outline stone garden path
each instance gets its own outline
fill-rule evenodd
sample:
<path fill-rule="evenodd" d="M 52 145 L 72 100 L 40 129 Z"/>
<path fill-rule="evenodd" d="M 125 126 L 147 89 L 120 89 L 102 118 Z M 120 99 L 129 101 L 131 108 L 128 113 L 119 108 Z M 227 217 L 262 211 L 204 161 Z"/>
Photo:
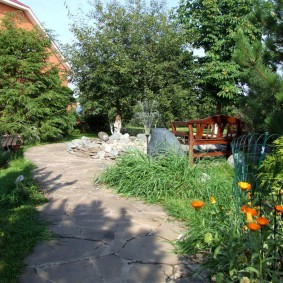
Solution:
<path fill-rule="evenodd" d="M 30 148 L 25 154 L 26 158 L 34 163 L 38 167 L 34 172 L 35 178 L 40 182 L 49 202 L 39 207 L 40 216 L 49 223 L 49 229 L 56 235 L 52 240 L 39 244 L 31 255 L 25 260 L 27 267 L 20 279 L 20 283 L 124 283 L 146 282 L 150 283 L 173 282 L 206 282 L 202 278 L 194 279 L 188 277 L 197 266 L 193 263 L 183 260 L 173 253 L 173 248 L 168 240 L 175 240 L 184 230 L 180 223 L 172 221 L 159 206 L 146 204 L 134 198 L 125 198 L 114 193 L 101 185 L 94 185 L 92 179 L 101 173 L 104 168 L 113 162 L 80 157 L 67 153 L 67 143 L 61 143 Z"/>

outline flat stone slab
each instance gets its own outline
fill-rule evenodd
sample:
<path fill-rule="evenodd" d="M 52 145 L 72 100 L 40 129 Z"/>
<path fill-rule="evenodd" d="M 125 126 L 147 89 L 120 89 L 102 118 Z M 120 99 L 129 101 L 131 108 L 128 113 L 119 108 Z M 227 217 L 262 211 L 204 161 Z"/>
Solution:
<path fill-rule="evenodd" d="M 171 282 L 206 282 L 204 278 L 194 279 L 189 277 L 195 268 L 195 264 L 176 255 L 170 242 L 175 240 L 185 229 L 182 224 L 169 218 L 160 206 L 147 204 L 134 198 L 127 199 L 116 194 L 102 185 L 93 184 L 93 177 L 99 175 L 107 166 L 112 165 L 113 161 L 84 158 L 69 154 L 66 143 L 60 143 L 29 148 L 25 154 L 26 158 L 34 163 L 37 167 L 34 171 L 34 176 L 39 182 L 49 202 L 38 207 L 41 219 L 50 221 L 49 229 L 55 234 L 54 239 L 39 244 L 31 255 L 25 259 L 26 268 L 19 281 L 23 283 L 97 283 L 146 282 L 150 283 Z"/>

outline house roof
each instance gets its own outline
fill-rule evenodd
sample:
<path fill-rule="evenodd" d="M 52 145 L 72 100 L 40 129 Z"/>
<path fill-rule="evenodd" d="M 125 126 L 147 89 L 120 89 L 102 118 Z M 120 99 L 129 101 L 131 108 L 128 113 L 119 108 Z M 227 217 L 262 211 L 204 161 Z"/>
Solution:
<path fill-rule="evenodd" d="M 6 2 L 13 2 L 18 5 L 29 8 L 28 6 L 24 4 L 19 1 L 15 0 L 11 0 Z"/>
<path fill-rule="evenodd" d="M 27 16 L 32 23 L 34 25 L 40 27 L 46 34 L 45 30 L 40 22 L 35 15 L 30 7 L 26 5 L 19 1 L 15 0 L 0 0 L 0 3 L 2 3 L 18 9 L 24 11 Z M 64 62 L 64 58 L 60 50 L 56 44 L 51 40 L 52 46 L 55 50 L 59 56 L 62 60 L 62 63 L 67 70 L 71 69 L 70 68 L 70 66 L 68 63 Z"/>

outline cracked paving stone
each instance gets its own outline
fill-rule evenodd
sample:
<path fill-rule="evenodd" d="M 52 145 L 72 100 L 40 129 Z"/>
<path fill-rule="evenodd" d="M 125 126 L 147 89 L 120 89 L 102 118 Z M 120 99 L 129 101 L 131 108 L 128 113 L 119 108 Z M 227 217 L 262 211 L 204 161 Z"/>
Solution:
<path fill-rule="evenodd" d="M 103 283 L 102 277 L 91 260 L 86 259 L 86 260 L 77 261 L 63 264 L 59 264 L 47 267 L 43 269 L 38 269 L 38 273 L 40 277 L 44 278 L 48 277 L 53 283 L 95 283 Z"/>
<path fill-rule="evenodd" d="M 133 264 L 130 269 L 124 281 L 126 283 L 157 283 L 174 282 L 172 281 L 167 281 L 170 280 L 170 275 L 173 271 L 173 267 L 168 265 L 156 264 L 155 265 L 151 264 Z"/>
<path fill-rule="evenodd" d="M 84 258 L 94 256 L 98 256 L 102 253 L 102 249 L 99 248 L 104 245 L 102 242 L 91 241 L 82 239 L 58 239 L 43 243 L 35 248 L 34 255 L 26 258 L 25 263 L 31 266 L 37 266 L 46 265 L 58 262 L 68 261 L 80 258 Z"/>
<path fill-rule="evenodd" d="M 134 238 L 128 241 L 118 254 L 122 258 L 129 260 L 139 261 L 146 263 L 157 263 L 176 264 L 180 261 L 177 255 L 173 253 L 173 248 L 171 244 L 160 238 L 152 236 L 143 236 L 145 237 Z"/>

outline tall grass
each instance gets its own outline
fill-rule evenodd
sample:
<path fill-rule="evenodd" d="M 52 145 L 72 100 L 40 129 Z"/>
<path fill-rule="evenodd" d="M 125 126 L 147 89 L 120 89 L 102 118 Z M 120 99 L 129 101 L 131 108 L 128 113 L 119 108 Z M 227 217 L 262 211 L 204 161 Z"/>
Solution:
<path fill-rule="evenodd" d="M 184 201 L 188 201 L 195 198 L 202 198 L 209 200 L 211 194 L 225 202 L 227 191 L 231 190 L 232 170 L 221 158 L 213 164 L 207 160 L 200 162 L 193 167 L 189 167 L 189 162 L 187 158 L 178 156 L 172 153 L 156 158 L 147 157 L 143 152 L 133 151 L 119 158 L 114 166 L 108 167 L 100 179 L 100 181 L 107 183 L 118 192 L 127 196 L 133 196 L 140 197 L 149 202 L 156 202 L 169 203 L 172 199 Z"/>
<path fill-rule="evenodd" d="M 0 169 L 0 283 L 9 283 L 18 282 L 18 278 L 20 273 L 24 267 L 23 259 L 29 255 L 37 242 L 47 238 L 48 234 L 44 223 L 39 220 L 35 206 L 46 201 L 32 177 L 32 171 L 34 167 L 32 164 L 25 160 L 18 153 L 13 156 L 13 160 L 4 168 Z"/>

